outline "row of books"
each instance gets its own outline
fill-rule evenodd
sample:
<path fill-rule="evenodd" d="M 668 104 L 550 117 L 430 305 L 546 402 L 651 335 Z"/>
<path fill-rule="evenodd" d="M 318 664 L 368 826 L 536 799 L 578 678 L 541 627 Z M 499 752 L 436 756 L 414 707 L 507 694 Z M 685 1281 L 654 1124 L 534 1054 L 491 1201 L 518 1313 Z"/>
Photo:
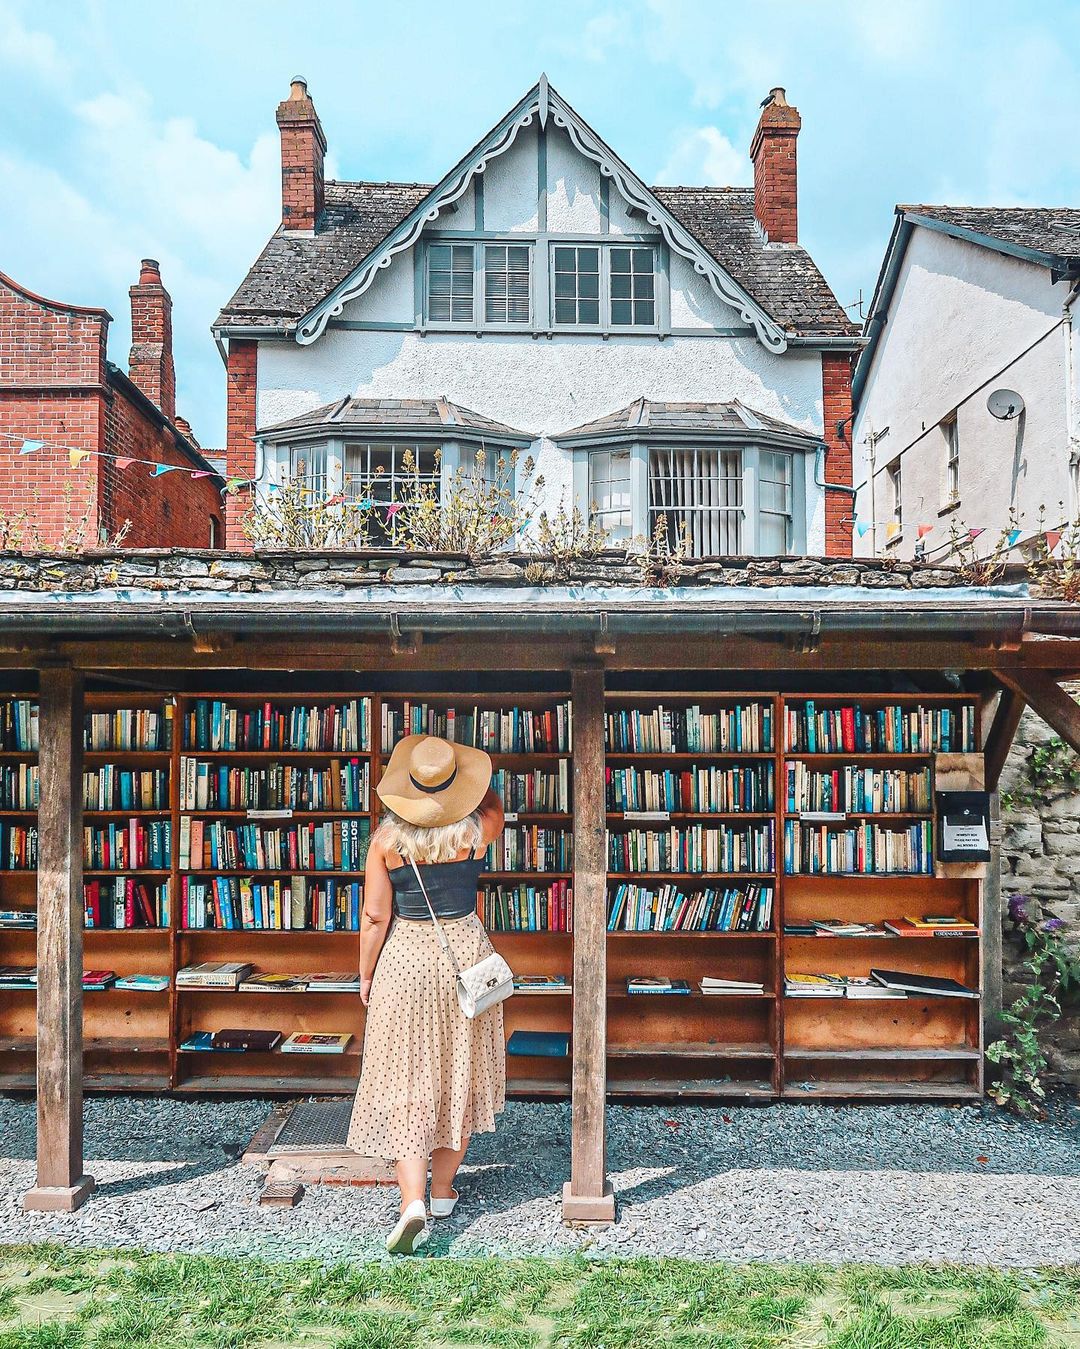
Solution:
<path fill-rule="evenodd" d="M 278 826 L 234 824 L 185 816 L 180 817 L 179 864 L 180 869 L 362 871 L 365 864 L 371 823 L 362 817 L 332 821 L 310 821 Z"/>
<path fill-rule="evenodd" d="M 120 708 L 108 711 L 86 713 L 84 719 L 84 747 L 92 751 L 120 750 L 125 751 L 162 751 L 172 748 L 172 732 L 175 709 L 172 701 L 165 701 L 161 708 Z"/>
<path fill-rule="evenodd" d="M 874 999 L 916 997 L 950 997 L 977 1001 L 979 992 L 954 979 L 911 972 L 871 968 L 868 977 L 827 973 L 793 973 L 785 975 L 785 995 L 790 997 Z"/>
<path fill-rule="evenodd" d="M 930 811 L 932 807 L 931 771 L 928 767 L 914 770 L 863 768 L 852 765 L 825 771 L 813 770 L 803 761 L 790 761 L 785 764 L 785 790 L 787 811 L 793 812 L 917 813 Z"/>
<path fill-rule="evenodd" d="M 169 975 L 145 974 L 138 973 L 120 976 L 111 970 L 92 970 L 83 971 L 82 986 L 84 991 L 105 991 L 111 988 L 139 991 L 161 991 L 170 988 Z M 12 989 L 35 990 L 38 985 L 38 967 L 5 965 L 0 967 L 0 989 Z"/>
<path fill-rule="evenodd" d="M 194 1031 L 179 1045 L 180 1050 L 186 1052 L 253 1052 L 260 1053 L 277 1052 L 291 1054 L 344 1054 L 353 1037 L 350 1033 L 294 1032 L 287 1036 L 275 1030 L 239 1028 L 227 1028 L 216 1031 Z"/>
<path fill-rule="evenodd" d="M 654 889 L 623 883 L 609 896 L 607 928 L 611 931 L 768 931 L 772 928 L 773 886 L 765 884 L 752 884 L 686 893 L 671 884 Z"/>
<path fill-rule="evenodd" d="M 128 876 L 118 876 L 105 879 L 95 878 L 83 883 L 85 926 L 92 929 L 164 928 L 169 925 L 169 882 L 151 883 Z"/>
<path fill-rule="evenodd" d="M 606 768 L 607 810 L 615 812 L 627 811 L 716 813 L 772 811 L 774 801 L 774 765 L 770 761 L 727 767 L 694 765 L 685 770 L 643 770 L 631 767 Z"/>
<path fill-rule="evenodd" d="M 774 824 L 769 820 L 759 824 L 724 827 L 702 824 L 648 830 L 636 829 L 608 833 L 608 866 L 612 872 L 702 872 L 706 873 L 771 872 L 775 869 Z"/>
<path fill-rule="evenodd" d="M 238 810 L 269 809 L 364 811 L 370 810 L 369 770 L 367 761 L 356 758 L 345 760 L 332 759 L 326 766 L 303 766 L 286 763 L 254 767 L 214 763 L 183 755 L 180 761 L 180 810 Z"/>
<path fill-rule="evenodd" d="M 858 703 L 819 706 L 812 699 L 801 705 L 785 704 L 785 745 L 788 750 L 813 753 L 856 752 L 864 753 L 929 752 L 965 752 L 977 749 L 974 705 L 935 707 L 922 705 L 914 707 L 895 704 L 884 706 L 864 707 Z"/>
<path fill-rule="evenodd" d="M 268 699 L 264 704 L 235 706 L 218 699 L 197 699 L 184 717 L 183 748 L 212 751 L 273 750 L 314 751 L 360 751 L 369 749 L 371 704 L 369 698 L 353 698 L 340 701 L 311 705 L 283 704 Z"/>
<path fill-rule="evenodd" d="M 568 813 L 570 809 L 570 760 L 560 759 L 553 771 L 539 770 L 520 772 L 499 768 L 492 773 L 492 787 L 501 800 L 505 810 L 509 813 L 527 812 L 544 813 Z"/>
<path fill-rule="evenodd" d="M 121 768 L 111 764 L 104 764 L 84 772 L 84 808 L 91 811 L 138 810 L 168 810 L 170 805 L 169 774 L 167 769 L 153 768 L 139 769 Z"/>
<path fill-rule="evenodd" d="M 0 765 L 0 809 L 11 810 L 36 810 L 40 801 L 38 765 L 24 761 L 16 763 Z"/>
<path fill-rule="evenodd" d="M 485 926 L 492 931 L 547 931 L 568 932 L 572 930 L 573 914 L 572 893 L 569 881 L 557 880 L 543 886 L 520 884 L 511 886 L 501 885 L 485 888 L 480 895 L 480 913 Z"/>
<path fill-rule="evenodd" d="M 607 750 L 613 752 L 670 753 L 754 753 L 772 750 L 773 744 L 773 711 L 771 702 L 736 703 L 715 711 L 703 711 L 699 705 L 666 707 L 661 704 L 654 708 L 609 710 L 605 717 Z"/>
<path fill-rule="evenodd" d="M 209 961 L 183 967 L 177 972 L 176 984 L 179 988 L 217 989 L 261 993 L 297 993 L 301 992 L 340 993 L 359 992 L 360 982 L 358 973 L 349 971 L 294 974 L 267 972 L 256 972 L 254 965 L 248 962 L 219 962 Z"/>
<path fill-rule="evenodd" d="M 975 939 L 981 934 L 977 925 L 969 919 L 945 915 L 925 915 L 919 918 L 907 917 L 885 920 L 881 923 L 859 922 L 837 919 L 812 920 L 807 923 L 788 923 L 784 925 L 784 935 L 865 939 L 900 937 L 916 938 Z"/>
<path fill-rule="evenodd" d="M 646 976 L 632 976 L 625 981 L 628 995 L 655 996 L 690 996 L 693 991 L 688 980 L 650 975 Z M 705 996 L 759 996 L 765 992 L 764 982 L 751 980 L 735 980 L 703 975 L 698 984 L 701 994 Z"/>
<path fill-rule="evenodd" d="M 454 742 L 479 748 L 491 753 L 565 752 L 572 750 L 572 716 L 570 703 L 562 700 L 546 710 L 512 706 L 504 709 L 474 707 L 461 709 L 407 700 L 398 705 L 382 704 L 381 742 L 385 752 L 389 752 L 398 740 L 409 734 L 435 735 Z"/>
<path fill-rule="evenodd" d="M 786 874 L 871 874 L 878 873 L 933 874 L 933 833 L 931 820 L 919 820 L 903 829 L 887 828 L 875 822 L 867 821 L 838 829 L 787 819 L 784 828 L 784 864 Z"/>
<path fill-rule="evenodd" d="M 362 885 L 357 881 L 318 880 L 296 875 L 260 882 L 247 877 L 218 876 L 203 880 L 185 876 L 181 878 L 180 926 L 191 929 L 216 929 L 354 931 L 359 929 L 363 899 Z"/>
<path fill-rule="evenodd" d="M 36 751 L 39 746 L 39 723 L 38 706 L 36 702 L 24 699 L 14 699 L 0 703 L 0 750 L 9 751 Z"/>
<path fill-rule="evenodd" d="M 0 929 L 35 929 L 37 925 L 37 918 L 36 911 L 32 909 L 22 909 L 6 908 L 0 910 Z"/>
<path fill-rule="evenodd" d="M 38 859 L 38 829 L 36 825 L 24 826 L 0 820 L 0 870 L 36 870 Z"/>
<path fill-rule="evenodd" d="M 572 835 L 567 829 L 549 828 L 534 825 L 507 826 L 489 847 L 486 860 L 487 870 L 497 872 L 517 871 L 558 872 L 571 870 L 572 864 Z"/>
<path fill-rule="evenodd" d="M 90 870 L 168 870 L 172 862 L 172 825 L 170 820 L 147 820 L 134 817 L 126 821 L 84 827 L 84 865 Z"/>

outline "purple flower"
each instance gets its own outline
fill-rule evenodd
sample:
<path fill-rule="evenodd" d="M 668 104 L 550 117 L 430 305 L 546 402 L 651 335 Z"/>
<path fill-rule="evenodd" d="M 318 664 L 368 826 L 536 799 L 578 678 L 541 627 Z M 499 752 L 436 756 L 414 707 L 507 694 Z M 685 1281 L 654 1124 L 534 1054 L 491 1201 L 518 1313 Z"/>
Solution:
<path fill-rule="evenodd" d="M 1045 920 L 1041 926 L 1043 932 L 1048 933 L 1058 932 L 1065 927 L 1065 921 L 1060 918 L 1053 917 Z"/>
<path fill-rule="evenodd" d="M 1027 907 L 1029 896 L 1014 894 L 1009 897 L 1008 904 L 1008 911 L 1010 919 L 1015 925 L 1023 925 L 1029 922 Z"/>

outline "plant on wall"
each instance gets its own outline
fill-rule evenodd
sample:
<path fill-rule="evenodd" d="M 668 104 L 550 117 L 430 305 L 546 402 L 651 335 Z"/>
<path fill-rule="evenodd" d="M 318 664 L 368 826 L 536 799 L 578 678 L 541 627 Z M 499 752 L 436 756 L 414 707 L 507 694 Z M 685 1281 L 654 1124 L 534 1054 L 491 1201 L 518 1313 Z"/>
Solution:
<path fill-rule="evenodd" d="M 460 465 L 443 485 L 422 476 L 412 451 L 403 455 L 404 481 L 398 493 L 393 536 L 393 546 L 420 553 L 458 553 L 476 559 L 489 557 L 509 547 L 531 521 L 539 492 L 544 486 L 543 478 L 535 474 L 535 461 L 515 450 L 491 458 L 484 446 L 479 447 L 469 465 Z"/>
<path fill-rule="evenodd" d="M 691 540 L 688 528 L 684 526 L 681 530 L 670 528 L 666 516 L 661 514 L 657 518 L 652 537 L 647 539 L 637 538 L 631 542 L 631 549 L 638 564 L 641 582 L 644 586 L 665 588 L 676 585 L 681 577 L 688 559 L 691 555 Z"/>
<path fill-rule="evenodd" d="M 568 508 L 562 496 L 554 512 L 540 511 L 535 530 L 527 545 L 527 551 L 537 558 L 526 567 L 526 578 L 533 582 L 567 580 L 572 574 L 576 563 L 595 559 L 610 546 L 610 532 L 575 506 Z"/>
<path fill-rule="evenodd" d="M 359 503 L 340 496 L 315 498 L 307 484 L 302 469 L 297 477 L 288 479 L 262 500 L 254 503 L 241 519 L 241 528 L 246 538 L 256 547 L 292 551 L 325 548 L 344 549 L 361 549 L 369 546 L 369 525 L 367 512 L 359 508 Z"/>
<path fill-rule="evenodd" d="M 1032 913 L 1030 897 L 1012 894 L 1008 903 L 1009 918 L 1024 944 L 1027 955 L 1022 966 L 1028 978 L 1019 997 L 1001 1014 L 1005 1035 L 987 1047 L 986 1058 L 998 1067 L 998 1079 L 987 1091 L 992 1100 L 1018 1114 L 1040 1118 L 1045 1115 L 1046 1092 L 1042 1080 L 1048 1064 L 1041 1033 L 1061 1015 L 1060 996 L 1080 987 L 1080 960 L 1063 937 L 1064 922 L 1059 918 L 1043 918 Z"/>
<path fill-rule="evenodd" d="M 1003 578 L 1015 541 L 1019 517 L 1014 509 L 1010 509 L 1007 523 L 1002 529 L 988 552 L 980 553 L 977 546 L 982 530 L 972 531 L 954 519 L 950 523 L 949 530 L 950 544 L 948 558 L 957 567 L 965 584 L 984 586 L 994 585 Z"/>
<path fill-rule="evenodd" d="M 1061 536 L 1052 546 L 1045 527 L 1045 508 L 1039 508 L 1039 529 L 1027 546 L 1027 570 L 1031 580 L 1044 597 L 1080 603 L 1080 518 L 1065 524 L 1060 531 L 1050 531 L 1052 537 L 1056 533 Z M 1058 518 L 1063 519 L 1065 515 L 1064 502 L 1059 502 Z"/>
<path fill-rule="evenodd" d="M 1001 793 L 1002 806 L 1006 809 L 1040 807 L 1049 798 L 1074 792 L 1080 788 L 1080 759 L 1061 737 L 1055 735 L 1032 748 L 1023 762 L 1022 779 L 1016 786 Z"/>

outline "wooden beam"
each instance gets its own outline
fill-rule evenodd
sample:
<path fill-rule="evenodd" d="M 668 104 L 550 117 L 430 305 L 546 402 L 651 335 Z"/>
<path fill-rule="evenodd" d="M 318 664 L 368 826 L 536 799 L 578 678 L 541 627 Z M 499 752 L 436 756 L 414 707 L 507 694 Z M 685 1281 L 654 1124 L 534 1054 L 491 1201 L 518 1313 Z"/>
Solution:
<path fill-rule="evenodd" d="M 576 665 L 571 672 L 573 749 L 573 943 L 571 1175 L 563 1190 L 562 1211 L 565 1220 L 592 1222 L 614 1220 L 614 1194 L 606 1172 L 605 1098 L 606 1094 L 606 1018 L 607 880 L 604 727 L 604 671 L 600 665 Z"/>
<path fill-rule="evenodd" d="M 991 791 L 995 791 L 1018 727 L 1026 703 L 1024 697 L 1013 687 L 1003 685 L 984 744 L 986 788 Z"/>
<path fill-rule="evenodd" d="M 994 671 L 999 681 L 1026 701 L 1039 716 L 1076 751 L 1080 753 L 1080 705 L 1049 675 L 1043 672 L 1007 670 Z"/>
<path fill-rule="evenodd" d="M 83 678 L 69 666 L 42 668 L 39 687 L 39 852 L 37 874 L 37 1173 L 35 1186 L 22 1197 L 24 1209 L 73 1211 L 94 1191 L 94 1180 L 83 1170 L 82 972 L 83 968 L 82 815 Z"/>

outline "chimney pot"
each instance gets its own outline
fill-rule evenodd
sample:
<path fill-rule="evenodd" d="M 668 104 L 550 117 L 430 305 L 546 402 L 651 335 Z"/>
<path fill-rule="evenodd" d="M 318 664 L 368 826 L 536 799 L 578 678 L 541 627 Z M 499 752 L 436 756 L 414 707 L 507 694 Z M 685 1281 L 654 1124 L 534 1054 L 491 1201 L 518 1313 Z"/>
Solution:
<path fill-rule="evenodd" d="M 161 285 L 160 267 L 158 261 L 147 257 L 141 261 L 139 285 L 156 284 Z"/>
<path fill-rule="evenodd" d="M 299 101 L 308 98 L 308 89 L 306 79 L 302 76 L 297 76 L 292 78 L 290 85 L 290 100 L 295 101 Z"/>
<path fill-rule="evenodd" d="M 763 105 L 750 149 L 754 170 L 754 206 L 755 216 L 769 241 L 776 243 L 796 243 L 798 238 L 797 173 L 797 138 L 802 124 L 798 110 L 787 102 L 785 88 L 773 87 Z"/>

